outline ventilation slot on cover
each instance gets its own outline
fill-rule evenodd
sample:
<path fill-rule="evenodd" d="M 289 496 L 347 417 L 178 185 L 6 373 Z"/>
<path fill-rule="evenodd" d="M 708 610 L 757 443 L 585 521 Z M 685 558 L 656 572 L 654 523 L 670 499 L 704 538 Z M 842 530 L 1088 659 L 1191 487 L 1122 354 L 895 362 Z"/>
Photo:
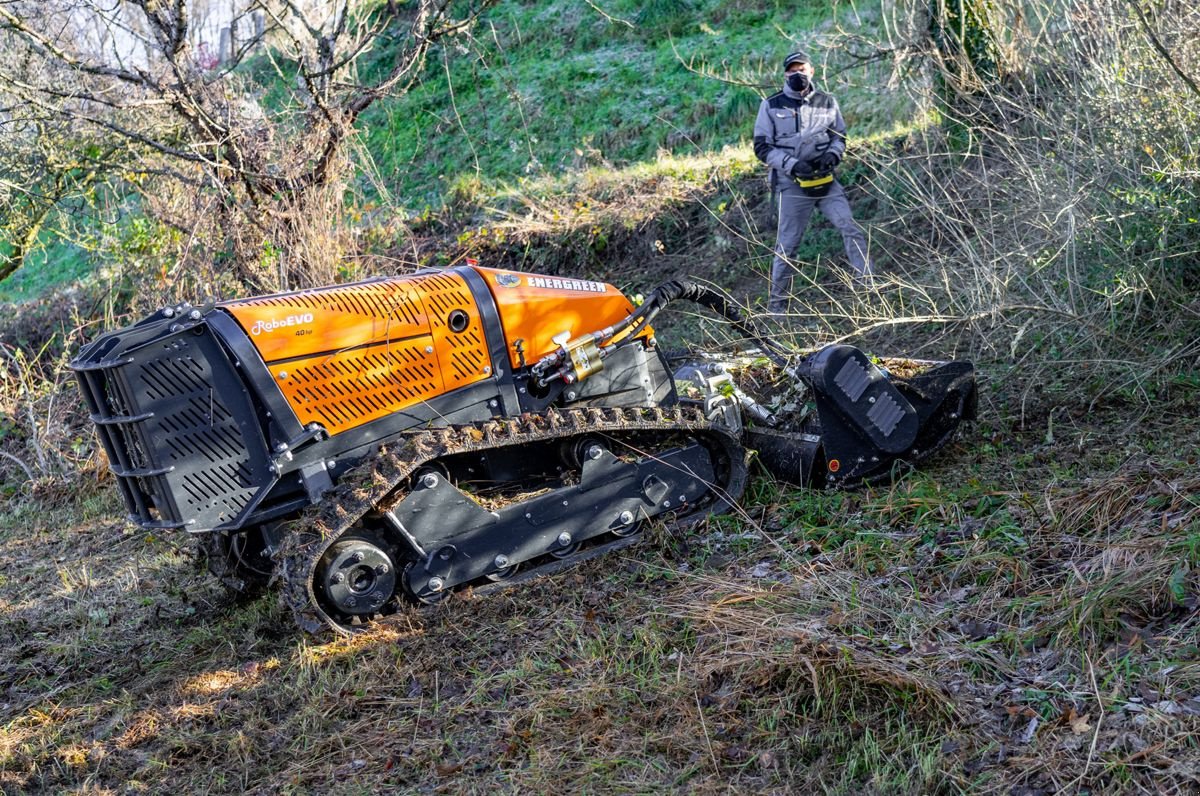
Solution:
<path fill-rule="evenodd" d="M 232 303 L 230 307 L 274 307 L 285 311 L 300 312 L 319 310 L 325 312 L 338 312 L 361 317 L 389 318 L 407 325 L 421 325 L 421 312 L 409 292 L 406 280 L 387 280 L 377 282 L 344 287 L 340 286 L 280 296 L 242 300 Z"/>
<path fill-rule="evenodd" d="M 852 402 L 857 402 L 870 383 L 870 375 L 867 369 L 853 359 L 847 359 L 833 381 L 849 397 Z"/>
<path fill-rule="evenodd" d="M 489 360 L 480 323 L 469 288 L 460 280 L 437 276 L 421 283 L 426 292 L 425 301 L 443 365 L 448 389 L 475 382 L 486 375 L 484 368 Z M 447 324 L 451 317 L 465 316 L 465 323 L 461 319 L 454 330 Z"/>
<path fill-rule="evenodd" d="M 878 398 L 867 414 L 868 419 L 878 428 L 885 437 L 890 437 L 905 415 L 903 408 L 887 393 L 882 393 Z"/>
<path fill-rule="evenodd" d="M 167 477 L 176 480 L 184 516 L 205 518 L 205 522 L 219 523 L 231 520 L 245 507 L 255 492 L 249 466 L 249 453 L 238 426 L 220 390 L 216 388 L 210 370 L 201 358 L 165 347 L 166 356 L 145 361 L 138 372 L 142 395 L 158 409 L 145 424 L 146 431 L 158 450 L 161 463 L 172 471 Z"/>
<path fill-rule="evenodd" d="M 441 390 L 432 355 L 425 353 L 425 341 L 406 344 L 391 343 L 290 364 L 288 378 L 279 382 L 302 423 L 319 422 L 332 433 L 352 427 L 437 395 Z"/>

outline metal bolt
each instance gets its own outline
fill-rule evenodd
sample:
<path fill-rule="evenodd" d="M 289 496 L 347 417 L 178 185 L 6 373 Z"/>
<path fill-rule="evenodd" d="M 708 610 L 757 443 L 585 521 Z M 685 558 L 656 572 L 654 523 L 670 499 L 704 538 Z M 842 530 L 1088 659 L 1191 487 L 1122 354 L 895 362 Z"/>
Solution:
<path fill-rule="evenodd" d="M 525 518 L 527 519 L 531 519 L 533 517 L 532 516 L 531 512 L 526 512 L 525 514 Z"/>
<path fill-rule="evenodd" d="M 189 314 L 189 318 L 193 320 L 199 320 L 201 317 L 201 311 L 193 309 Z"/>
<path fill-rule="evenodd" d="M 353 560 L 357 563 L 361 563 L 365 558 L 365 554 L 361 551 L 357 551 L 352 556 Z"/>
<path fill-rule="evenodd" d="M 434 488 L 438 483 L 438 476 L 432 473 L 428 473 L 422 476 L 421 481 L 422 486 L 426 488 Z"/>
<path fill-rule="evenodd" d="M 685 495 L 680 495 L 679 498 L 679 502 L 681 503 L 685 503 L 687 499 Z"/>
<path fill-rule="evenodd" d="M 876 402 L 876 400 L 875 396 L 869 396 L 868 398 L 868 402 L 872 404 Z"/>
<path fill-rule="evenodd" d="M 285 371 L 280 371 L 278 375 L 278 378 L 282 380 L 288 378 L 288 373 Z"/>
<path fill-rule="evenodd" d="M 501 569 L 506 568 L 509 564 L 509 558 L 502 554 L 498 554 L 494 559 L 494 564 L 496 568 Z"/>
<path fill-rule="evenodd" d="M 384 575 L 388 573 L 389 567 L 385 562 L 376 566 L 375 570 L 376 574 L 380 575 Z"/>
<path fill-rule="evenodd" d="M 493 399 L 489 400 L 488 405 L 491 408 L 497 408 L 498 406 L 498 402 L 496 399 Z"/>
<path fill-rule="evenodd" d="M 629 511 L 622 511 L 619 516 L 618 519 L 621 525 L 628 525 L 632 523 L 634 519 L 633 513 Z"/>
<path fill-rule="evenodd" d="M 328 470 L 331 470 L 335 468 L 336 464 L 335 460 L 331 459 L 325 462 L 325 465 Z"/>
<path fill-rule="evenodd" d="M 604 451 L 600 445 L 593 444 L 587 449 L 586 454 L 587 458 L 591 460 L 595 460 L 601 457 Z"/>
<path fill-rule="evenodd" d="M 486 365 L 483 369 L 483 373 L 488 375 L 491 371 L 491 367 Z"/>
<path fill-rule="evenodd" d="M 434 350 L 432 346 L 427 346 L 424 351 L 428 354 L 432 354 Z"/>
<path fill-rule="evenodd" d="M 570 533 L 563 531 L 565 532 L 561 532 L 557 538 L 557 542 L 562 546 L 566 546 L 570 545 L 572 541 L 572 537 Z"/>
<path fill-rule="evenodd" d="M 566 393 L 567 400 L 572 401 L 576 400 L 577 396 L 576 391 L 572 390 Z"/>
<path fill-rule="evenodd" d="M 348 607 L 354 607 L 357 603 L 357 599 L 353 596 L 348 596 L 345 601 L 345 605 Z"/>
<path fill-rule="evenodd" d="M 663 506 L 668 508 L 672 505 L 671 504 L 670 500 L 666 500 L 663 502 Z"/>
<path fill-rule="evenodd" d="M 334 583 L 340 583 L 344 582 L 345 578 L 344 574 L 340 572 L 335 573 L 332 579 Z"/>
<path fill-rule="evenodd" d="M 428 583 L 428 588 L 434 592 L 438 592 L 442 590 L 445 584 L 443 579 L 439 577 L 432 577 Z"/>
<path fill-rule="evenodd" d="M 170 307 L 166 307 L 162 311 L 163 316 L 169 318 L 174 317 L 175 313 L 174 308 Z"/>
<path fill-rule="evenodd" d="M 385 601 L 385 596 L 382 591 L 374 593 L 372 600 L 372 605 L 377 606 L 381 605 Z"/>
<path fill-rule="evenodd" d="M 569 502 L 567 500 L 563 500 L 562 503 L 562 505 L 567 506 L 569 505 Z"/>

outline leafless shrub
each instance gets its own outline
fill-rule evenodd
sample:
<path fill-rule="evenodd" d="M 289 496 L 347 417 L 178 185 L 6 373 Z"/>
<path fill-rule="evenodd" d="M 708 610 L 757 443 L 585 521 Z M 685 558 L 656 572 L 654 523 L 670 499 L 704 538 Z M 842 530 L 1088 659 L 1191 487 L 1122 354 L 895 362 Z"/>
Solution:
<path fill-rule="evenodd" d="M 920 342 L 944 351 L 964 348 L 981 359 L 1016 365 L 1030 382 L 1068 379 L 1096 396 L 1117 389 L 1137 391 L 1198 360 L 1195 262 L 1200 250 L 1194 219 L 1200 210 L 1199 168 L 1193 121 L 1200 108 L 1193 75 L 1200 74 L 1200 50 L 1192 33 L 1200 23 L 1200 11 L 1184 3 L 1160 4 L 1154 17 L 1118 0 L 1084 3 L 1044 0 L 1036 3 L 991 2 L 982 24 L 990 42 L 990 72 L 981 72 L 961 51 L 939 45 L 931 13 L 953 4 L 895 3 L 889 21 L 890 40 L 876 43 L 873 53 L 893 57 L 896 82 L 909 84 L 923 113 L 905 138 L 859 150 L 858 180 L 882 206 L 871 229 L 871 246 L 885 273 L 879 295 L 856 295 L 800 262 L 794 310 L 805 335 L 844 336 L 849 329 L 869 340 L 920 328 Z"/>
<path fill-rule="evenodd" d="M 66 366 L 70 351 L 78 344 L 78 332 L 72 331 L 40 342 L 35 349 L 0 339 L 0 429 L 0 492 L 8 496 L 60 490 L 68 483 L 84 484 L 78 477 L 89 472 L 97 479 L 103 478 L 105 464 L 94 444 L 85 413 L 79 403 L 73 377 Z"/>
<path fill-rule="evenodd" d="M 255 291 L 301 287 L 328 281 L 340 252 L 338 241 L 326 241 L 322 225 L 345 187 L 347 143 L 361 114 L 382 97 L 402 95 L 419 77 L 432 44 L 464 30 L 490 1 L 423 0 L 404 8 L 360 2 L 312 3 L 295 0 L 249 0 L 235 5 L 240 15 L 256 13 L 262 28 L 216 63 L 193 36 L 200 2 L 57 0 L 42 2 L 14 1 L 0 5 L 0 44 L 8 55 L 0 64 L 0 93 L 26 109 L 21 115 L 96 130 L 131 150 L 126 172 L 143 192 L 157 199 L 163 181 L 174 181 L 197 198 L 199 214 L 167 214 L 196 251 L 224 253 L 221 270 Z M 280 109 L 269 114 L 257 101 L 264 88 L 238 65 L 266 42 L 265 57 L 278 82 L 295 87 Z M 356 64 L 383 34 L 396 38 L 392 60 L 370 80 L 360 80 Z M 14 123 L 0 112 L 0 126 Z"/>

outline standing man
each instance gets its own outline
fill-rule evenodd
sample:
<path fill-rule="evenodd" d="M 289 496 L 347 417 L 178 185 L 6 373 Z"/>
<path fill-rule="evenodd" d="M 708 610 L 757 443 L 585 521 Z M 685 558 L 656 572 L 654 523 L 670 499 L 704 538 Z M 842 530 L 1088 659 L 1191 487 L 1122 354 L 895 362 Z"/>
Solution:
<path fill-rule="evenodd" d="M 870 284 L 872 269 L 865 236 L 854 220 L 843 188 L 834 176 L 834 170 L 844 154 L 846 145 L 846 127 L 836 99 L 831 95 L 816 89 L 812 79 L 815 71 L 809 56 L 800 50 L 787 55 L 783 65 L 785 80 L 783 90 L 762 101 L 754 127 L 754 150 L 757 157 L 769 166 L 770 185 L 778 205 L 778 227 L 768 306 L 769 312 L 785 312 L 791 290 L 792 268 L 788 260 L 800 243 L 814 208 L 818 208 L 842 234 L 846 255 L 860 285 Z"/>

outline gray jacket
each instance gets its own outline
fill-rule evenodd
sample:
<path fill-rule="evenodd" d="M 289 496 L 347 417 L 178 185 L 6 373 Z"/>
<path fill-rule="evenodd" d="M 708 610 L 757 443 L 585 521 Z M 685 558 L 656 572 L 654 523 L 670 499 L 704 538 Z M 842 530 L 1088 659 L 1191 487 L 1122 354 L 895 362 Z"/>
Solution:
<path fill-rule="evenodd" d="M 800 100 L 780 92 L 764 99 L 760 105 L 754 128 L 754 150 L 757 157 L 770 167 L 770 184 L 773 189 L 779 185 L 781 180 L 791 181 L 790 170 L 797 160 L 807 162 L 825 151 L 832 152 L 840 161 L 845 151 L 846 126 L 836 99 L 815 87 Z"/>

